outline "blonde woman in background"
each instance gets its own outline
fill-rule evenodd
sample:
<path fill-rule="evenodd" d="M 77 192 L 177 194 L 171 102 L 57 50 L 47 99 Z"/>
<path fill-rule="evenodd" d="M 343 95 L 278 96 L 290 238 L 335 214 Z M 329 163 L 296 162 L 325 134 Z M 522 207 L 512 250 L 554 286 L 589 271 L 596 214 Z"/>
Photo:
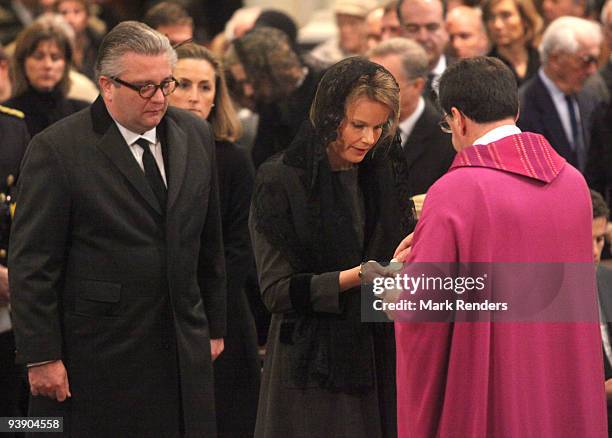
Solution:
<path fill-rule="evenodd" d="M 240 124 L 227 90 L 222 67 L 213 54 L 205 48 L 191 42 L 177 47 L 178 60 L 174 70 L 174 76 L 179 82 L 177 89 L 169 96 L 171 105 L 188 110 L 211 123 L 216 142 L 216 153 L 227 277 L 227 334 L 224 340 L 224 351 L 214 363 L 215 397 L 219 437 L 228 436 L 234 437 L 253 436 L 260 379 L 260 370 L 257 352 L 257 340 L 254 322 L 243 287 L 247 276 L 252 266 L 252 254 L 248 230 L 248 215 L 253 182 L 253 171 L 251 161 L 245 151 L 236 146 L 234 142 L 240 135 Z"/>

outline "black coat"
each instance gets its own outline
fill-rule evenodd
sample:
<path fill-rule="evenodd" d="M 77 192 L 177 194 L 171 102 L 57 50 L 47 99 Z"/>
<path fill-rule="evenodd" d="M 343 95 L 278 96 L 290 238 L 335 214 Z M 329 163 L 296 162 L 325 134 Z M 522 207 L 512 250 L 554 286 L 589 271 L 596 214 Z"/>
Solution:
<path fill-rule="evenodd" d="M 9 264 L 18 362 L 25 363 L 62 359 L 66 365 L 72 398 L 62 404 L 43 397 L 32 397 L 29 414 L 39 416 L 63 416 L 71 436 L 177 436 L 183 426 L 188 436 L 215 436 L 215 419 L 209 338 L 224 337 L 226 308 L 224 264 L 213 137 L 207 124 L 187 112 L 170 107 L 157 129 L 165 154 L 168 197 L 165 216 L 143 173 L 100 98 L 89 108 L 63 120 L 32 139 L 22 166 L 16 212 L 12 231 Z"/>
<path fill-rule="evenodd" d="M 6 103 L 7 106 L 21 110 L 25 115 L 25 119 L 31 138 L 49 126 L 65 117 L 81 110 L 89 105 L 86 101 L 65 98 L 58 90 L 47 93 L 38 92 L 31 88 L 23 93 L 10 99 Z"/>
<path fill-rule="evenodd" d="M 400 145 L 394 144 L 392 151 L 382 150 L 373 151 L 369 169 L 355 178 L 353 189 L 361 194 L 363 202 L 363 217 L 357 208 L 351 210 L 351 217 L 338 205 L 325 209 L 325 191 L 330 187 L 338 187 L 342 172 L 332 172 L 331 183 L 324 182 L 325 165 L 316 161 L 318 144 L 310 142 L 307 130 L 302 129 L 288 150 L 270 159 L 258 169 L 251 209 L 250 228 L 264 302 L 272 314 L 265 359 L 256 430 L 256 437 L 298 436 L 345 436 L 396 437 L 395 344 L 393 325 L 388 323 L 361 324 L 361 328 L 368 332 L 369 345 L 350 359 L 352 369 L 372 353 L 375 364 L 376 390 L 357 395 L 326 389 L 311 381 L 304 387 L 292 380 L 292 358 L 300 347 L 286 340 L 292 337 L 292 315 L 302 312 L 301 306 L 311 307 L 314 314 L 343 314 L 342 322 L 350 319 L 349 303 L 360 290 L 338 294 L 338 271 L 344 269 L 340 264 L 323 273 L 313 265 L 338 258 L 340 252 L 345 258 L 341 264 L 350 264 L 352 252 L 338 234 L 329 238 L 320 233 L 328 227 L 318 224 L 336 221 L 346 228 L 358 230 L 359 258 L 363 261 L 371 260 L 388 261 L 400 240 L 413 230 L 414 221 L 409 208 L 409 201 L 400 197 L 397 168 L 402 167 Z M 352 199 L 349 188 L 340 191 Z M 335 346 L 350 344 L 347 339 Z"/>
<path fill-rule="evenodd" d="M 537 73 L 533 78 L 526 82 L 519 90 L 520 111 L 517 125 L 521 130 L 541 134 L 545 137 L 556 151 L 575 167 L 583 171 L 586 164 L 588 151 L 590 146 L 591 132 L 593 117 L 599 102 L 591 99 L 587 93 L 580 93 L 576 96 L 582 123 L 582 131 L 585 148 L 583 160 L 583 166 L 579 167 L 579 161 L 576 152 L 572 150 L 569 140 L 566 135 L 552 99 L 545 85 Z"/>
<path fill-rule="evenodd" d="M 423 113 L 417 121 L 410 135 L 402 146 L 407 163 L 406 184 L 409 196 L 426 193 L 430 186 L 438 179 L 447 172 L 455 156 L 450 134 L 443 133 L 440 129 L 438 123 L 440 121 L 441 115 L 429 101 L 425 99 L 425 108 Z"/>
<path fill-rule="evenodd" d="M 224 339 L 225 349 L 214 363 L 215 391 L 215 399 L 217 411 L 217 424 L 219 436 L 232 437 L 250 437 L 254 432 L 261 373 L 257 347 L 257 336 L 254 319 L 244 289 L 246 278 L 254 264 L 248 229 L 248 219 L 254 176 L 253 166 L 247 153 L 232 143 L 216 141 L 216 152 L 219 180 L 219 191 L 227 276 L 227 333 Z"/>
<path fill-rule="evenodd" d="M 511 62 L 499 54 L 497 47 L 493 47 L 491 51 L 486 55 L 491 57 L 495 57 L 499 59 L 511 69 L 514 75 L 517 82 L 518 86 L 520 86 L 527 81 L 537 74 L 539 68 L 541 63 L 540 62 L 539 52 L 532 47 L 527 47 L 528 59 L 527 64 L 527 68 L 524 76 L 520 77 Z"/>

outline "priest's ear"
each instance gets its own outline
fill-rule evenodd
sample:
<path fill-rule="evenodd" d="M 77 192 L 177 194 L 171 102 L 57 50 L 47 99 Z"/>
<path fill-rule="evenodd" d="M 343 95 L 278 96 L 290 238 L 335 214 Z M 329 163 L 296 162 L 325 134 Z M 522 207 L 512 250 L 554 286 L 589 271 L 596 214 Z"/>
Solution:
<path fill-rule="evenodd" d="M 454 131 L 455 133 L 459 133 L 462 135 L 466 135 L 466 117 L 457 107 L 451 107 L 451 112 L 450 116 L 449 125 L 454 126 L 455 130 Z"/>

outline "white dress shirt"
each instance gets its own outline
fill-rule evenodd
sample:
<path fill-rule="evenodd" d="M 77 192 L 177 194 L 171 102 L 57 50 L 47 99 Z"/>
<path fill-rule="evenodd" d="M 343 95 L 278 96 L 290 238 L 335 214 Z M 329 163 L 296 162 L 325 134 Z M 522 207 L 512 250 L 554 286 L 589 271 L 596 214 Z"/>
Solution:
<path fill-rule="evenodd" d="M 124 127 L 115 120 L 115 122 L 120 132 L 140 167 L 144 171 L 143 156 L 144 152 L 140 145 L 134 143 L 140 138 L 144 138 L 150 143 L 149 147 L 158 167 L 165 185 L 167 186 L 164 163 L 161 144 L 157 138 L 155 127 L 152 129 L 142 134 L 135 133 Z"/>
<path fill-rule="evenodd" d="M 425 108 L 425 103 L 423 98 L 419 96 L 419 100 L 415 109 L 412 114 L 405 119 L 400 122 L 399 125 L 402 147 L 403 147 L 407 139 L 408 139 L 412 132 L 416 123 L 423 113 Z"/>
<path fill-rule="evenodd" d="M 431 85 L 432 88 L 435 92 L 438 96 L 439 88 L 439 84 L 440 78 L 446 69 L 447 67 L 447 62 L 446 58 L 444 54 L 442 54 L 439 59 L 437 65 L 430 71 L 433 75 L 433 79 Z"/>

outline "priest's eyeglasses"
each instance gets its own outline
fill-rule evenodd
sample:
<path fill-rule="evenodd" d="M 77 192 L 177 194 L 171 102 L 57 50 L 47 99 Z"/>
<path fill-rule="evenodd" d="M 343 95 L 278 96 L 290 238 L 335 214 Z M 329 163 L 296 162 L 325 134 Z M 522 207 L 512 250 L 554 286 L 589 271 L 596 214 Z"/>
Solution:
<path fill-rule="evenodd" d="M 167 96 L 174 92 L 177 87 L 178 82 L 173 76 L 171 79 L 167 79 L 163 81 L 159 84 L 153 84 L 151 83 L 142 85 L 140 84 L 133 84 L 120 79 L 114 76 L 110 78 L 110 79 L 139 93 L 140 96 L 144 99 L 148 99 L 154 96 L 158 89 L 162 89 L 161 90 L 164 96 Z"/>
<path fill-rule="evenodd" d="M 449 134 L 453 133 L 448 122 L 447 119 L 449 116 L 446 112 L 438 123 L 440 130 L 445 133 Z"/>

